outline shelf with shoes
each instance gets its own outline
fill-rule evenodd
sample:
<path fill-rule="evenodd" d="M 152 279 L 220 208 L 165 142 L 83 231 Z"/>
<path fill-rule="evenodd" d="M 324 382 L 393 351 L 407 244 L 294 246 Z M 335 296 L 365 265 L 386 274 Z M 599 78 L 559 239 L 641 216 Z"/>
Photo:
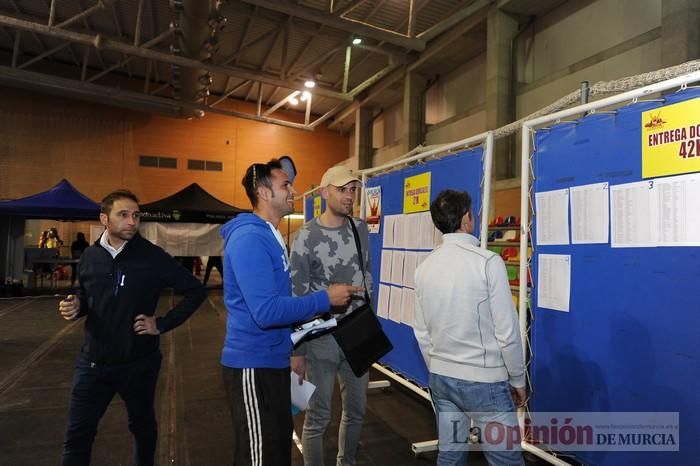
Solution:
<path fill-rule="evenodd" d="M 519 278 L 520 266 L 520 219 L 514 216 L 507 216 L 505 217 L 496 217 L 489 222 L 488 230 L 489 234 L 487 243 L 488 249 L 500 255 L 504 261 L 508 275 L 508 279 L 515 303 L 518 299 L 520 282 Z M 532 285 L 531 272 L 528 267 L 528 296 Z M 528 259 L 532 257 L 532 248 L 528 242 L 529 245 L 527 249 Z"/>

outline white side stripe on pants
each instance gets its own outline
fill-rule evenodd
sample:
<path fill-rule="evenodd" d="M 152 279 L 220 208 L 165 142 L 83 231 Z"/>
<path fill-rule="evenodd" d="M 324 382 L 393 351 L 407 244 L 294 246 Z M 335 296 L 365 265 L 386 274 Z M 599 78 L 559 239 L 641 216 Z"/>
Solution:
<path fill-rule="evenodd" d="M 262 435 L 260 421 L 260 416 L 255 387 L 254 369 L 248 368 L 243 370 L 242 385 L 243 383 L 243 399 L 246 412 L 246 418 L 248 426 L 249 442 L 252 466 L 263 466 L 262 455 Z"/>

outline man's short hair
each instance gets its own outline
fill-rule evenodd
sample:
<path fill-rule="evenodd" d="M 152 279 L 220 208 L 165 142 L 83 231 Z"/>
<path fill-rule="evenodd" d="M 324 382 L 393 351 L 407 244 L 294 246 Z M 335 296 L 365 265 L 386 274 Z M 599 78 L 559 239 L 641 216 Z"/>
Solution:
<path fill-rule="evenodd" d="M 430 209 L 432 220 L 437 229 L 444 234 L 453 233 L 459 229 L 461 224 L 462 219 L 466 213 L 471 211 L 471 196 L 466 192 L 448 189 L 440 192 L 437 197 L 432 203 Z"/>
<path fill-rule="evenodd" d="M 242 180 L 242 184 L 251 203 L 254 208 L 257 207 L 258 200 L 256 190 L 260 185 L 272 190 L 272 169 L 278 169 L 282 170 L 282 165 L 278 159 L 271 159 L 270 161 L 264 164 L 260 163 L 254 163 L 248 168 Z"/>
<path fill-rule="evenodd" d="M 133 201 L 138 204 L 139 201 L 135 194 L 130 191 L 126 189 L 120 189 L 109 193 L 106 197 L 102 199 L 100 207 L 100 212 L 109 215 L 113 207 L 114 201 L 121 199 L 129 199 Z"/>

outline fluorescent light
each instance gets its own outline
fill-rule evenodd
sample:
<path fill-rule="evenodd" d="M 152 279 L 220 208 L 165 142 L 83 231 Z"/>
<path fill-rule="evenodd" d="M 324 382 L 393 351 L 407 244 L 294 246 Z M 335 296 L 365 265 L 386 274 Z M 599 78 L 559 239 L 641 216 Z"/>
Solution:
<path fill-rule="evenodd" d="M 305 87 L 311 89 L 309 88 L 314 88 L 316 84 L 315 81 L 311 80 L 307 80 L 304 84 Z"/>
<path fill-rule="evenodd" d="M 362 39 L 358 37 L 356 37 L 352 40 L 352 44 L 354 45 L 358 45 L 362 43 Z"/>
<path fill-rule="evenodd" d="M 301 213 L 291 213 L 284 217 L 285 218 L 293 220 L 304 220 L 305 218 L 303 214 Z"/>

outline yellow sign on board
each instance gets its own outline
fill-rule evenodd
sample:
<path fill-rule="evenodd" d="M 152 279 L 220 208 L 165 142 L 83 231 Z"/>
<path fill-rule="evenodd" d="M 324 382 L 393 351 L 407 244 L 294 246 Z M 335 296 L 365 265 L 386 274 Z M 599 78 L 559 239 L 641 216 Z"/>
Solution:
<path fill-rule="evenodd" d="M 421 174 L 405 178 L 404 183 L 404 194 L 403 213 L 405 214 L 429 210 L 430 204 L 431 172 L 426 172 Z"/>
<path fill-rule="evenodd" d="M 646 178 L 676 174 L 700 171 L 700 98 L 674 104 L 643 112 L 641 117 L 642 131 L 642 177 Z"/>
<path fill-rule="evenodd" d="M 315 196 L 313 201 L 314 211 L 314 218 L 319 217 L 321 214 L 322 205 L 321 200 L 322 200 L 321 196 Z"/>

